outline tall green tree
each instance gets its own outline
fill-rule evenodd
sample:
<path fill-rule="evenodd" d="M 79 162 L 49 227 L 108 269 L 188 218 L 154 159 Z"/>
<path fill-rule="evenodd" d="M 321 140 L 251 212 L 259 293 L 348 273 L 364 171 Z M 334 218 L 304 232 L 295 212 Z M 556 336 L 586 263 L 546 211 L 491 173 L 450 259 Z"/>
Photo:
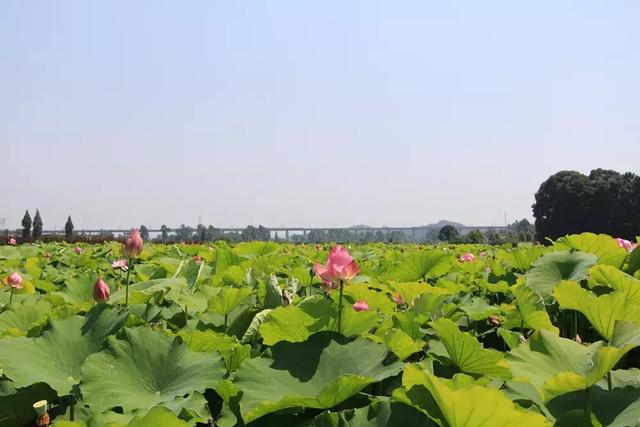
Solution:
<path fill-rule="evenodd" d="M 32 220 L 28 210 L 26 210 L 25 215 L 24 215 L 21 223 L 23 228 L 22 231 L 23 239 L 26 240 L 30 238 L 31 234 Z"/>
<path fill-rule="evenodd" d="M 143 240 L 148 241 L 149 239 L 149 233 L 148 229 L 145 225 L 141 225 L 140 228 L 140 234 Z"/>
<path fill-rule="evenodd" d="M 438 235 L 438 240 L 451 243 L 457 241 L 460 236 L 458 230 L 452 225 L 445 225 L 439 230 Z"/>
<path fill-rule="evenodd" d="M 34 217 L 33 224 L 33 232 L 32 234 L 34 239 L 37 239 L 41 237 L 43 228 L 43 223 L 38 208 Z"/>
<path fill-rule="evenodd" d="M 71 238 L 73 234 L 74 226 L 71 218 L 70 215 L 69 215 L 64 228 L 65 228 L 65 235 L 66 239 L 70 239 Z"/>

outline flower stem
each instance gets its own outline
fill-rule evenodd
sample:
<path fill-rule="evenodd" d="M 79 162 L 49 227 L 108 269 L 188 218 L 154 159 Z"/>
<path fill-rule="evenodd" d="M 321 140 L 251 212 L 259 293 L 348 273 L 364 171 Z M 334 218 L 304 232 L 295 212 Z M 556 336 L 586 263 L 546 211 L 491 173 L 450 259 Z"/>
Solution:
<path fill-rule="evenodd" d="M 11 304 L 15 288 L 11 287 L 11 291 L 10 296 L 9 304 Z"/>
<path fill-rule="evenodd" d="M 590 386 L 585 389 L 586 393 L 586 406 L 585 411 L 586 421 L 586 425 L 591 425 L 592 403 L 592 399 Z"/>
<path fill-rule="evenodd" d="M 129 258 L 125 288 L 126 286 L 125 295 L 125 307 L 129 306 L 128 305 L 129 293 L 129 288 L 130 274 L 133 267 L 134 260 L 133 258 Z"/>
<path fill-rule="evenodd" d="M 342 315 L 343 299 L 343 295 L 344 281 L 340 279 L 339 284 L 339 295 L 338 308 L 337 327 L 337 331 L 338 333 L 342 333 Z"/>

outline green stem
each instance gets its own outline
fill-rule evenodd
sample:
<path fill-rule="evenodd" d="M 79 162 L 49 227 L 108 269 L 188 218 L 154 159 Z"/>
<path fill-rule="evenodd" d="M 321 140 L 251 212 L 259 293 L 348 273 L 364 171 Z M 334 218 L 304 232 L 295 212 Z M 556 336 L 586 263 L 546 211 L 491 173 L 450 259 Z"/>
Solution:
<path fill-rule="evenodd" d="M 585 411 L 586 421 L 587 421 L 586 425 L 591 425 L 592 404 L 592 399 L 590 386 L 585 389 L 586 393 L 586 407 Z"/>
<path fill-rule="evenodd" d="M 15 288 L 11 287 L 10 299 L 9 304 L 11 304 Z"/>
<path fill-rule="evenodd" d="M 228 326 L 228 314 L 225 314 L 224 317 L 224 323 L 225 331 L 227 330 Z"/>
<path fill-rule="evenodd" d="M 133 267 L 133 263 L 134 261 L 131 257 L 128 261 L 128 265 L 127 272 L 125 287 L 125 307 L 127 307 L 128 306 L 129 292 L 130 274 Z"/>
<path fill-rule="evenodd" d="M 573 337 L 575 340 L 575 338 L 578 334 L 578 318 L 577 311 L 574 311 L 573 314 L 574 314 L 573 319 Z"/>
<path fill-rule="evenodd" d="M 70 421 L 74 421 L 75 417 L 75 396 L 71 395 L 70 398 Z"/>
<path fill-rule="evenodd" d="M 342 279 L 339 282 L 339 293 L 338 310 L 337 327 L 337 331 L 338 333 L 342 333 L 341 323 L 342 319 L 343 294 L 344 283 Z"/>
<path fill-rule="evenodd" d="M 612 383 L 611 372 L 610 370 L 607 374 L 607 381 L 608 391 L 611 391 L 612 389 Z"/>

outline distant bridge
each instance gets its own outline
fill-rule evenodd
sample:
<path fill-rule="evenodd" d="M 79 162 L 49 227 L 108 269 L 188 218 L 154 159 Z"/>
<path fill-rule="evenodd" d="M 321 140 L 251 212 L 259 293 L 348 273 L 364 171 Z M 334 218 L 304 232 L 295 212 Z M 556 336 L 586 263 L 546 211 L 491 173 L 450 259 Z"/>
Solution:
<path fill-rule="evenodd" d="M 375 233 L 379 231 L 384 233 L 395 232 L 400 232 L 416 241 L 425 237 L 427 233 L 436 229 L 428 227 L 318 227 L 284 227 L 263 227 L 269 230 L 271 234 L 280 233 L 284 233 L 284 240 L 289 240 L 292 235 L 301 235 L 306 237 L 308 233 L 313 231 L 317 232 L 344 231 L 353 232 L 361 234 L 369 232 Z M 75 234 L 94 235 L 102 235 L 106 234 L 121 235 L 125 235 L 129 233 L 131 229 L 79 229 L 74 231 Z M 471 231 L 478 230 L 484 233 L 507 231 L 509 227 L 499 226 L 465 226 L 456 228 L 460 234 L 466 234 Z M 246 228 L 234 227 L 215 227 L 220 233 L 241 233 Z M 43 235 L 65 235 L 64 230 L 43 230 Z M 162 229 L 148 229 L 149 233 L 154 235 L 162 233 Z M 173 232 L 180 229 L 181 227 L 175 228 L 167 228 L 167 232 Z"/>

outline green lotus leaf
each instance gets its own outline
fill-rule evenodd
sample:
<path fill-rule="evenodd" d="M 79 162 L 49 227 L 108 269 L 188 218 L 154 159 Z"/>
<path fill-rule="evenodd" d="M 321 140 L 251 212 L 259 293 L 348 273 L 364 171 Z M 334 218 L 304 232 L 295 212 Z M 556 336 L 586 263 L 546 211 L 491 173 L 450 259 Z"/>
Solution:
<path fill-rule="evenodd" d="M 336 306 L 320 296 L 306 299 L 296 306 L 279 307 L 269 312 L 264 322 L 260 325 L 259 329 L 265 345 L 272 345 L 280 341 L 299 342 L 305 341 L 308 337 L 314 333 L 328 328 L 333 318 L 337 317 L 337 310 Z"/>
<path fill-rule="evenodd" d="M 253 292 L 251 288 L 244 288 L 223 287 L 219 288 L 216 288 L 216 291 L 210 300 L 208 310 L 219 315 L 227 315 L 230 313 L 246 300 Z"/>
<path fill-rule="evenodd" d="M 177 397 L 196 391 L 203 392 L 207 388 L 213 388 L 222 378 L 226 371 L 221 357 L 207 353 L 191 352 L 180 338 L 172 339 L 160 331 L 154 331 L 147 327 L 138 327 L 131 329 L 125 329 L 126 339 L 121 340 L 112 335 L 108 337 L 106 350 L 88 357 L 82 367 L 83 382 L 82 387 L 85 402 L 97 413 L 116 407 L 122 407 L 124 411 L 144 410 L 173 401 Z"/>
<path fill-rule="evenodd" d="M 547 301 L 551 298 L 554 287 L 563 280 L 573 280 L 580 281 L 587 277 L 589 268 L 597 262 L 597 255 L 580 252 L 561 251 L 549 253 L 544 255 L 535 262 L 532 269 L 526 275 L 526 286 L 530 287 L 539 294 Z"/>
<path fill-rule="evenodd" d="M 594 265 L 589 271 L 589 283 L 590 287 L 601 286 L 605 286 L 613 289 L 625 295 L 627 301 L 640 306 L 640 280 L 621 271 L 614 267 L 606 265 Z"/>
<path fill-rule="evenodd" d="M 246 343 L 250 342 L 258 338 L 260 334 L 260 325 L 266 321 L 268 314 L 273 310 L 269 309 L 264 309 L 256 314 L 251 321 L 246 331 L 242 337 L 240 342 Z"/>
<path fill-rule="evenodd" d="M 445 253 L 439 250 L 431 250 L 411 255 L 400 262 L 388 275 L 388 279 L 403 282 L 410 282 L 443 276 L 452 269 L 452 256 Z"/>
<path fill-rule="evenodd" d="M 382 399 L 373 402 L 369 405 L 361 408 L 344 410 L 339 412 L 327 411 L 316 417 L 307 427 L 391 427 L 404 425 L 414 427 L 436 427 L 437 425 L 421 412 L 410 406 L 403 403 L 386 399 Z"/>
<path fill-rule="evenodd" d="M 402 368 L 402 362 L 388 360 L 388 352 L 384 345 L 374 343 L 362 338 L 351 339 L 331 332 L 321 332 L 310 336 L 307 341 L 300 343 L 279 342 L 271 348 L 272 359 L 260 358 L 246 360 L 237 371 L 234 385 L 243 393 L 240 403 L 240 411 L 246 423 L 281 409 L 297 407 L 328 409 L 351 397 L 367 385 L 397 374 Z"/>
<path fill-rule="evenodd" d="M 529 381 L 538 391 L 545 401 L 562 394 L 590 387 L 595 384 L 607 374 L 626 353 L 635 346 L 627 345 L 621 348 L 607 346 L 601 341 L 585 346 L 571 340 L 559 337 L 548 331 L 540 330 L 533 335 L 529 340 L 509 352 L 506 356 L 515 379 Z"/>
<path fill-rule="evenodd" d="M 81 372 L 81 365 L 90 354 L 99 351 L 104 335 L 104 331 L 93 330 L 88 333 L 82 334 L 82 328 L 86 318 L 78 316 L 73 316 L 62 320 L 51 322 L 51 327 L 38 338 L 27 338 L 23 337 L 7 338 L 0 339 L 0 366 L 17 387 L 24 387 L 41 382 L 46 383 L 61 396 L 70 394 L 73 387 L 80 382 Z"/>
<path fill-rule="evenodd" d="M 544 252 L 544 246 L 532 246 L 530 247 L 519 247 L 510 251 L 500 250 L 496 251 L 496 258 L 503 261 L 510 266 L 522 272 L 528 271 L 536 260 L 541 257 Z"/>
<path fill-rule="evenodd" d="M 134 283 L 129 286 L 129 304 L 146 303 L 153 294 L 158 291 L 167 292 L 172 289 L 179 289 L 183 291 L 187 288 L 187 284 L 186 279 L 180 277 L 176 278 L 169 278 L 155 279 L 147 281 Z M 126 291 L 124 287 L 119 290 L 111 294 L 110 303 L 117 303 L 124 302 Z"/>
<path fill-rule="evenodd" d="M 436 332 L 447 352 L 451 360 L 461 371 L 469 374 L 484 375 L 495 378 L 503 379 L 507 379 L 511 377 L 511 373 L 508 365 L 504 359 L 503 354 L 495 350 L 483 348 L 482 344 L 469 334 L 465 332 L 461 332 L 455 323 L 448 319 L 441 318 L 429 324 Z"/>
<path fill-rule="evenodd" d="M 174 427 L 188 427 L 192 424 L 190 424 L 177 418 L 172 411 L 165 407 L 157 406 L 151 409 L 147 414 L 142 417 L 135 417 L 131 422 L 127 424 L 127 427 L 147 427 L 151 426 Z"/>
<path fill-rule="evenodd" d="M 561 309 L 567 309 L 576 310 L 584 314 L 591 324 L 599 333 L 603 338 L 610 342 L 612 338 L 616 321 L 619 320 L 634 322 L 640 321 L 640 306 L 629 302 L 625 294 L 615 291 L 613 293 L 597 296 L 593 293 L 580 287 L 579 283 L 568 281 L 563 281 L 554 289 L 554 294 L 559 304 Z"/>
<path fill-rule="evenodd" d="M 519 427 L 525 426 L 529 427 L 550 426 L 551 422 L 539 413 L 521 409 L 516 405 L 501 391 L 486 387 L 475 385 L 453 389 L 445 381 L 425 371 L 417 365 L 407 365 L 404 370 L 402 382 L 404 388 L 396 389 L 393 396 L 397 399 L 422 411 L 438 422 L 443 427 L 482 427 L 486 426 Z"/>
<path fill-rule="evenodd" d="M 512 292 L 516 300 L 518 310 L 521 316 L 525 327 L 536 330 L 545 329 L 558 334 L 560 330 L 552 324 L 545 306 L 544 301 L 541 296 L 532 289 L 525 286 L 517 286 L 512 288 Z"/>
<path fill-rule="evenodd" d="M 17 304 L 13 304 L 5 311 L 0 314 L 0 336 L 4 335 L 17 336 L 25 336 L 29 330 L 35 326 L 42 324 L 47 318 L 52 308 L 51 304 L 44 300 L 40 299 L 35 301 L 23 301 Z"/>
<path fill-rule="evenodd" d="M 443 299 L 447 296 L 453 293 L 453 292 L 447 289 L 433 286 L 422 282 L 403 282 L 399 283 L 392 283 L 391 287 L 393 291 L 401 296 L 402 300 L 411 305 L 414 301 L 420 297 L 427 298 L 439 298 Z"/>
<path fill-rule="evenodd" d="M 183 330 L 177 334 L 185 341 L 191 351 L 206 352 L 216 351 L 223 357 L 227 369 L 234 372 L 240 365 L 243 360 L 249 357 L 251 348 L 249 345 L 243 345 L 238 342 L 237 338 L 208 330 L 204 331 L 192 330 L 187 331 Z"/>
<path fill-rule="evenodd" d="M 418 342 L 414 340 L 402 330 L 393 328 L 387 331 L 384 337 L 384 342 L 387 347 L 402 360 L 404 360 L 408 357 L 422 350 L 424 343 L 422 342 Z"/>
<path fill-rule="evenodd" d="M 54 292 L 51 294 L 61 296 L 65 302 L 82 306 L 90 306 L 93 302 L 93 291 L 94 285 L 98 278 L 98 276 L 94 274 L 87 276 L 72 278 L 65 281 L 65 286 L 60 291 Z M 113 290 L 114 286 L 110 286 L 111 290 Z"/>
<path fill-rule="evenodd" d="M 596 255 L 600 264 L 610 265 L 616 267 L 620 267 L 627 256 L 627 251 L 620 247 L 614 238 L 605 234 L 583 233 L 582 234 L 565 236 L 557 240 L 552 247 L 557 250 L 575 250 Z"/>

